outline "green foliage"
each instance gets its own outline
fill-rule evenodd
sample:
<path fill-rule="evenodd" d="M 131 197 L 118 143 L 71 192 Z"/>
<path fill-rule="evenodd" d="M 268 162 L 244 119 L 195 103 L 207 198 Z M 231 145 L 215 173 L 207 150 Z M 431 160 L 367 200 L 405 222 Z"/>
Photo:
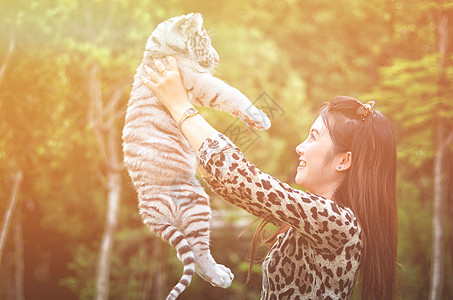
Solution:
<path fill-rule="evenodd" d="M 73 257 L 67 264 L 67 272 L 60 282 L 79 299 L 93 298 L 95 268 L 106 208 L 104 173 L 94 134 L 88 122 L 89 96 L 87 85 L 88 69 L 94 65 L 99 66 L 103 97 L 107 100 L 117 90 L 124 91 L 120 103 L 124 114 L 133 74 L 141 59 L 147 38 L 158 23 L 173 16 L 194 11 L 203 13 L 206 27 L 211 29 L 213 44 L 220 54 L 221 62 L 216 72 L 218 76 L 242 91 L 259 106 L 267 99 L 265 111 L 271 113 L 272 128 L 266 132 L 250 130 L 239 121 L 224 113 L 202 108 L 203 115 L 219 130 L 234 138 L 233 125 L 247 134 L 237 143 L 251 161 L 264 171 L 292 184 L 297 161 L 294 149 L 305 137 L 321 103 L 341 93 L 376 100 L 378 109 L 385 113 L 393 122 L 398 142 L 398 189 L 400 232 L 398 254 L 404 269 L 401 273 L 402 299 L 423 299 L 427 296 L 431 234 L 432 162 L 434 151 L 435 121 L 441 119 L 453 129 L 452 79 L 451 54 L 448 58 L 444 77 L 441 82 L 436 32 L 438 1 L 368 0 L 342 1 L 263 1 L 97 0 L 27 1 L 0 1 L 0 66 L 6 61 L 10 41 L 14 41 L 14 48 L 0 82 L 0 187 L 3 195 L 10 194 L 11 174 L 21 168 L 25 176 L 21 191 L 22 207 L 37 206 L 42 214 L 35 226 L 65 237 L 60 243 Z M 158 292 L 163 297 L 181 276 L 182 267 L 173 250 L 149 232 L 138 217 L 136 195 L 125 171 L 125 185 L 110 281 L 111 299 L 134 299 L 155 298 Z M 212 229 L 213 255 L 219 262 L 231 267 L 237 278 L 229 290 L 214 288 L 196 276 L 180 299 L 257 299 L 261 288 L 261 268 L 255 265 L 251 282 L 244 286 L 248 266 L 247 255 L 256 223 L 240 234 L 253 219 L 213 195 L 212 208 L 225 213 L 219 221 L 224 227 Z M 7 208 L 7 201 L 0 200 L 0 212 Z M 445 287 L 448 296 L 453 293 L 453 287 Z M 444 9 L 452 9 L 448 1 L 442 4 Z M 114 125 L 120 133 L 122 121 Z M 32 215 L 24 215 L 25 220 L 32 220 Z M 26 261 L 26 272 L 31 272 Z"/>
<path fill-rule="evenodd" d="M 429 277 L 419 274 L 430 274 L 432 216 L 431 203 L 433 192 L 433 171 L 432 166 L 436 150 L 439 146 L 435 141 L 439 123 L 449 130 L 453 130 L 453 104 L 451 100 L 453 77 L 453 67 L 451 63 L 452 55 L 447 53 L 446 62 L 442 70 L 440 55 L 429 47 L 425 47 L 415 55 L 409 55 L 403 58 L 397 57 L 389 60 L 389 64 L 379 69 L 379 82 L 374 87 L 372 92 L 365 95 L 366 98 L 378 100 L 378 109 L 385 113 L 393 122 L 398 142 L 398 190 L 399 212 L 399 239 L 398 256 L 401 264 L 400 275 L 400 290 L 405 299 L 424 299 L 428 298 L 429 282 Z M 417 15 L 421 17 L 420 12 L 433 13 L 433 4 L 416 5 Z M 433 34 L 423 38 L 428 42 L 433 43 Z M 451 293 L 452 287 L 445 288 L 445 294 Z M 449 43 L 453 44 L 450 37 Z M 451 152 L 447 155 L 451 157 Z M 446 266 L 447 270 L 451 267 Z"/>
<path fill-rule="evenodd" d="M 74 252 L 74 259 L 68 265 L 68 269 L 74 273 L 74 277 L 68 277 L 60 280 L 60 284 L 68 288 L 72 291 L 78 295 L 78 298 L 83 300 L 88 299 L 92 299 L 95 291 L 95 276 L 96 254 L 93 250 L 84 245 L 78 245 Z"/>
<path fill-rule="evenodd" d="M 400 185 L 398 192 L 399 208 L 399 241 L 398 248 L 400 268 L 398 268 L 398 275 L 400 279 L 399 288 L 405 299 L 426 299 L 428 296 L 429 280 L 429 276 L 420 276 L 420 274 L 429 274 L 430 271 L 429 266 L 431 251 L 431 233 L 432 229 L 431 222 L 431 215 L 432 211 L 429 203 L 420 203 L 420 188 L 410 183 L 405 182 Z M 419 287 L 419 289 L 413 289 L 414 286 Z"/>
<path fill-rule="evenodd" d="M 379 99 L 380 108 L 391 117 L 397 126 L 399 137 L 399 158 L 404 160 L 416 168 L 420 168 L 426 160 L 433 159 L 435 148 L 435 125 L 438 120 L 451 120 L 453 116 L 453 105 L 450 98 L 453 91 L 451 83 L 439 87 L 440 66 L 438 53 L 433 53 L 425 56 L 418 60 L 395 59 L 392 64 L 381 69 L 381 83 L 375 87 L 375 92 L 366 96 L 372 99 Z M 453 83 L 453 67 L 449 66 L 446 70 L 445 82 Z"/>

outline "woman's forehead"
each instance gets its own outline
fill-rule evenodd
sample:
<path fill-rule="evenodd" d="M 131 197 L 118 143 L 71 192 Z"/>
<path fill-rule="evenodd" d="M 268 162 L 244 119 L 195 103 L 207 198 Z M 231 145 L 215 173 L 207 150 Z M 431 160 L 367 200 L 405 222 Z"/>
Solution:
<path fill-rule="evenodd" d="M 321 116 L 318 116 L 314 123 L 312 125 L 310 131 L 314 130 L 318 131 L 321 135 L 325 133 L 327 130 L 327 128 L 323 119 Z"/>

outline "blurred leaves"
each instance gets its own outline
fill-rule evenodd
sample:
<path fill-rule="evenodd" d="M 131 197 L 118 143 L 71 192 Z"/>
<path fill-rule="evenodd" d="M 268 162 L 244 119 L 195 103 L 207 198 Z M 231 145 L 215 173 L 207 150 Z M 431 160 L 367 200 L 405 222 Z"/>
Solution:
<path fill-rule="evenodd" d="M 375 100 L 378 108 L 393 121 L 398 143 L 398 188 L 400 231 L 399 257 L 406 270 L 401 273 L 404 299 L 425 299 L 427 292 L 431 232 L 430 207 L 432 195 L 432 167 L 435 119 L 440 118 L 453 128 L 452 79 L 451 55 L 448 59 L 445 83 L 439 84 L 439 56 L 437 52 L 436 22 L 439 1 L 371 0 L 308 1 L 292 0 L 276 1 L 260 0 L 239 1 L 123 0 L 18 0 L 0 1 L 0 65 L 6 61 L 10 41 L 15 38 L 15 46 L 0 83 L 0 189 L 3 195 L 9 195 L 11 174 L 19 168 L 24 171 L 24 187 L 21 194 L 25 225 L 32 224 L 36 231 L 24 235 L 26 240 L 33 234 L 52 232 L 71 256 L 66 269 L 60 275 L 60 283 L 80 299 L 92 298 L 94 291 L 94 267 L 106 206 L 101 164 L 94 135 L 88 123 L 87 75 L 91 64 L 99 65 L 103 94 L 107 100 L 118 88 L 128 91 L 148 37 L 158 23 L 170 17 L 194 11 L 200 11 L 221 59 L 216 75 L 244 92 L 253 102 L 265 92 L 283 113 L 273 116 L 271 129 L 266 132 L 256 131 L 258 139 L 245 153 L 249 160 L 264 171 L 292 184 L 297 160 L 294 148 L 304 139 L 321 103 L 340 94 Z M 136 196 L 125 172 L 124 177 L 128 183 L 124 192 L 111 279 L 112 299 L 134 299 L 155 298 L 158 288 L 165 294 L 181 276 L 182 268 L 172 249 L 152 235 L 141 222 L 137 212 Z M 249 245 L 255 224 L 238 239 L 239 234 L 253 219 L 213 195 L 212 208 L 228 213 L 218 217 L 223 229 L 213 229 L 213 254 L 218 261 L 232 268 L 238 279 L 229 290 L 217 289 L 196 277 L 180 299 L 257 299 L 261 288 L 260 266 L 255 266 L 252 281 L 244 287 Z M 224 113 L 203 109 L 202 114 L 218 129 L 223 132 L 233 123 L 246 129 L 244 125 Z M 452 4 L 444 0 L 440 5 L 451 12 Z M 119 101 L 125 111 L 128 93 Z M 29 248 L 27 255 L 39 256 L 36 249 Z M 445 295 L 453 295 L 453 287 L 447 285 Z M 33 265 L 26 262 L 26 271 L 33 274 Z M 0 200 L 0 213 L 6 206 L 5 200 Z M 120 131 L 123 123 L 119 122 L 115 126 Z"/>
<path fill-rule="evenodd" d="M 427 159 L 433 159 L 435 147 L 434 141 L 436 120 L 441 119 L 448 121 L 453 119 L 453 102 L 451 101 L 453 76 L 453 66 L 449 66 L 446 71 L 446 85 L 439 85 L 439 77 L 440 71 L 439 56 L 436 52 L 425 56 L 418 60 L 398 59 L 393 60 L 391 65 L 381 68 L 381 83 L 375 87 L 375 92 L 367 97 L 380 100 L 380 107 L 385 113 L 389 114 L 398 125 L 399 135 L 399 158 L 407 160 L 411 166 L 420 167 Z"/>

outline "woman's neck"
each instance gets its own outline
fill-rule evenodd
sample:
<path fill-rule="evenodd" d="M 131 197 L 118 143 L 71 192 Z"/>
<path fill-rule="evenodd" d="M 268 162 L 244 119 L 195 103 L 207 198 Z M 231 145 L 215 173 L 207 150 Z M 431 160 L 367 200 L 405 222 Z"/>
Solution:
<path fill-rule="evenodd" d="M 308 191 L 319 196 L 321 196 L 327 199 L 328 199 L 332 200 L 333 196 L 334 193 L 337 187 L 340 182 L 333 182 L 333 183 L 320 187 L 317 188 L 316 191 L 312 190 L 313 191 Z"/>

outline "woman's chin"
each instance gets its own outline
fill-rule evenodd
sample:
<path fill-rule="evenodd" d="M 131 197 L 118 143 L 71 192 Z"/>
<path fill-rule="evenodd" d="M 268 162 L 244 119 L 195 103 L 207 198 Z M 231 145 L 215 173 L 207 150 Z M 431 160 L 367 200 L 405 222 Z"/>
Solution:
<path fill-rule="evenodd" d="M 297 184 L 302 187 L 304 187 L 304 180 L 302 179 L 305 179 L 301 176 L 297 174 L 295 177 L 295 180 L 296 184 Z"/>
<path fill-rule="evenodd" d="M 295 179 L 296 184 L 298 185 L 305 190 L 307 190 L 309 189 L 309 185 L 305 179 L 307 178 L 303 175 L 305 174 L 298 174 L 300 173 L 296 174 Z"/>

